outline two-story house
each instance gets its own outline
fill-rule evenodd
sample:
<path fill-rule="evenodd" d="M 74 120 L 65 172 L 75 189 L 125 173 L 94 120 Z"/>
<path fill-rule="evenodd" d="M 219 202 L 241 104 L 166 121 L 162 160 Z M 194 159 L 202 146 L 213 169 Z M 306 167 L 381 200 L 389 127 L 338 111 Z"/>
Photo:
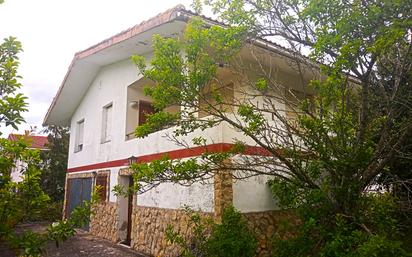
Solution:
<path fill-rule="evenodd" d="M 186 205 L 207 215 L 220 216 L 225 205 L 231 204 L 245 215 L 251 225 L 259 231 L 259 255 L 267 252 L 269 241 L 280 217 L 287 215 L 279 211 L 266 183 L 267 178 L 263 176 L 236 181 L 230 178 L 216 177 L 208 183 L 196 183 L 188 187 L 170 183 L 165 183 L 145 193 L 129 197 L 116 196 L 112 190 L 117 185 L 127 186 L 132 183 L 128 164 L 135 159 L 149 162 L 159 158 L 166 154 L 172 158 L 185 158 L 200 154 L 204 151 L 198 146 L 185 147 L 174 144 L 163 136 L 171 129 L 159 131 L 144 138 L 135 138 L 134 133 L 136 126 L 145 122 L 145 114 L 153 111 L 150 98 L 144 94 L 142 87 L 148 83 L 147 79 L 140 76 L 130 58 L 132 54 L 144 55 L 149 61 L 153 54 L 152 43 L 152 35 L 159 34 L 166 37 L 175 37 L 182 34 L 188 21 L 194 14 L 179 5 L 76 54 L 46 115 L 44 124 L 66 126 L 70 127 L 70 141 L 65 200 L 65 216 L 70 215 L 71 210 L 84 200 L 90 199 L 92 185 L 100 185 L 104 189 L 102 195 L 104 202 L 97 207 L 91 221 L 90 228 L 91 233 L 116 242 L 122 242 L 139 251 L 156 256 L 173 256 L 177 250 L 165 241 L 164 232 L 168 224 L 173 224 L 181 233 L 188 233 L 187 217 L 181 209 Z M 198 133 L 207 138 L 209 143 L 208 148 L 223 151 L 233 144 L 235 137 L 243 135 L 223 123 L 215 127 Z M 261 43 L 262 51 L 269 52 L 278 58 L 272 65 L 276 66 L 280 79 L 290 84 L 294 84 L 297 77 L 286 63 L 289 54 L 282 48 L 269 42 Z M 239 86 L 237 80 L 232 80 L 229 72 L 225 79 L 235 88 Z M 236 90 L 228 90 L 227 94 L 228 98 L 237 98 Z M 206 22 L 215 23 L 211 20 L 204 18 Z M 195 131 L 191 137 L 198 136 Z"/>

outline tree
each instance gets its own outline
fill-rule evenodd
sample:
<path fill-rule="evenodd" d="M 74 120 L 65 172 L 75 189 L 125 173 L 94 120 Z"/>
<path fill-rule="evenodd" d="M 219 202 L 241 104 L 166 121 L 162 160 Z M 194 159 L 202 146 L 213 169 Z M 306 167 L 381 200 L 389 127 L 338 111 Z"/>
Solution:
<path fill-rule="evenodd" d="M 48 135 L 48 144 L 47 146 L 49 150 L 41 152 L 42 166 L 42 173 L 41 186 L 46 193 L 51 196 L 54 201 L 62 201 L 64 197 L 64 190 L 68 156 L 69 138 L 68 129 L 66 128 L 55 126 L 50 126 L 44 130 Z"/>
<path fill-rule="evenodd" d="M 49 198 L 41 189 L 39 183 L 41 172 L 38 166 L 40 160 L 38 152 L 29 149 L 27 144 L 24 140 L 16 141 L 10 141 L 0 137 L 0 238 L 18 245 L 25 240 L 15 235 L 13 229 L 17 224 L 30 218 L 37 217 L 42 209 L 46 206 Z M 18 53 L 21 52 L 21 44 L 15 38 L 11 37 L 4 40 L 0 47 L 0 123 L 15 128 L 25 120 L 22 117 L 22 113 L 27 110 L 26 97 L 15 91 L 22 86 L 18 81 L 17 69 L 19 64 L 18 59 Z M 23 171 L 24 180 L 20 183 L 11 182 L 10 173 L 15 164 L 15 160 L 23 160 L 26 164 Z"/>
<path fill-rule="evenodd" d="M 16 129 L 18 124 L 24 121 L 23 120 L 21 113 L 27 110 L 27 104 L 24 100 L 28 99 L 21 94 L 15 91 L 21 87 L 21 85 L 18 81 L 17 69 L 19 64 L 18 59 L 18 53 L 22 51 L 20 42 L 13 37 L 5 38 L 4 41 L 0 46 L 0 117 L 0 124 L 5 124 L 5 126 L 11 126 Z"/>
<path fill-rule="evenodd" d="M 16 226 L 25 221 L 37 218 L 46 207 L 50 200 L 49 196 L 45 194 L 40 185 L 41 175 L 40 165 L 41 161 L 39 151 L 30 149 L 28 143 L 23 140 L 11 141 L 0 137 L 0 244 L 6 243 L 10 248 L 14 249 L 19 256 L 40 256 L 47 243 L 51 241 L 59 242 L 75 234 L 75 228 L 84 226 L 91 214 L 90 206 L 98 200 L 94 192 L 90 202 L 84 202 L 82 206 L 75 209 L 72 213 L 70 219 L 57 222 L 47 228 L 47 233 L 37 233 L 27 230 L 17 234 L 15 230 Z M 21 44 L 16 38 L 8 37 L 0 45 L 0 126 L 18 128 L 18 125 L 24 122 L 22 115 L 27 109 L 26 97 L 16 91 L 23 86 L 19 83 L 18 68 L 18 54 L 22 51 Z M 22 160 L 25 164 L 22 171 L 24 180 L 18 183 L 11 181 L 10 174 L 16 160 Z M 61 132 L 67 141 L 64 129 L 52 128 L 56 135 Z M 52 165 L 59 166 L 58 162 L 51 162 Z M 0 0 L 0 4 L 4 1 Z"/>
<path fill-rule="evenodd" d="M 218 14 L 219 19 L 231 27 L 207 25 L 196 19 L 187 26 L 184 40 L 154 38 L 154 56 L 148 68 L 145 64 L 143 57 L 133 56 L 141 74 L 157 83 L 154 87 L 147 87 L 146 93 L 152 97 L 158 112 L 150 116 L 147 123 L 136 128 L 136 135 L 142 137 L 167 126 L 176 126 L 170 137 L 177 144 L 186 145 L 183 137 L 196 130 L 203 130 L 225 122 L 243 134 L 230 151 L 222 153 L 209 153 L 187 160 L 170 160 L 166 158 L 154 162 L 132 165 L 137 189 L 144 191 L 163 182 L 187 184 L 211 178 L 219 169 L 233 170 L 233 176 L 238 179 L 261 174 L 273 176 L 270 187 L 283 208 L 296 208 L 303 225 L 297 229 L 295 238 L 277 241 L 277 256 L 389 256 L 406 254 L 397 240 L 400 235 L 399 222 L 396 218 L 396 198 L 389 194 L 377 195 L 367 192 L 389 168 L 400 151 L 407 149 L 407 140 L 412 134 L 412 86 L 412 47 L 410 39 L 410 30 L 412 23 L 411 1 L 349 1 L 327 0 L 291 1 L 211 0 L 206 3 Z M 300 79 L 299 87 L 303 98 L 293 91 L 290 84 L 280 82 L 272 72 L 271 55 L 262 49 L 262 40 L 280 40 L 284 44 L 288 62 Z M 237 90 L 240 97 L 230 101 L 221 90 L 225 85 L 219 72 L 222 66 L 241 76 L 242 90 Z M 252 142 L 263 149 L 261 157 L 242 154 Z M 174 105 L 184 106 L 180 114 L 169 114 L 166 108 Z M 241 59 L 243 49 L 248 49 L 254 60 L 247 62 Z M 287 118 L 284 111 L 277 107 L 283 103 L 296 119 Z M 194 144 L 205 145 L 208 139 L 201 137 L 192 139 Z M 249 75 L 252 69 L 256 76 Z M 199 111 L 208 114 L 199 116 Z"/>

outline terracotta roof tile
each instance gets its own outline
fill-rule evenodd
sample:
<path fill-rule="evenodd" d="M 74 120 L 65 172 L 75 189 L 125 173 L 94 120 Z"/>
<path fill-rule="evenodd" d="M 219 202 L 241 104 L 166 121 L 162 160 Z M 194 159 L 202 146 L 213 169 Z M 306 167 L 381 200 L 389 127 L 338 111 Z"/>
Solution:
<path fill-rule="evenodd" d="M 11 134 L 8 136 L 8 140 L 15 141 L 17 141 L 21 139 L 26 139 L 29 144 L 30 148 L 43 149 L 47 149 L 48 140 L 46 136 L 37 136 L 29 135 L 15 134 Z"/>

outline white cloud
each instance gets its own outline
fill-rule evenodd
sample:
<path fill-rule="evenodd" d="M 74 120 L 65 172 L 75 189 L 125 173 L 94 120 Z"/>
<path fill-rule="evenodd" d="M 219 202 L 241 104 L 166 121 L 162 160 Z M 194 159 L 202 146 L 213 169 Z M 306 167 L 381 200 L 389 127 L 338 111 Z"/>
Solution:
<path fill-rule="evenodd" d="M 19 126 L 20 133 L 34 125 L 40 127 L 47 109 L 59 87 L 75 52 L 82 50 L 132 26 L 150 18 L 178 4 L 183 4 L 188 8 L 192 0 L 153 0 L 149 1 L 133 0 L 39 0 L 34 1 L 28 0 L 6 0 L 4 4 L 0 5 L 0 40 L 11 35 L 16 37 L 22 42 L 24 51 L 20 56 L 21 65 L 18 73 L 23 76 L 22 82 L 24 87 L 22 91 L 29 97 L 29 111 L 24 116 L 28 124 Z M 0 127 L 0 131 L 6 136 L 14 130 Z"/>

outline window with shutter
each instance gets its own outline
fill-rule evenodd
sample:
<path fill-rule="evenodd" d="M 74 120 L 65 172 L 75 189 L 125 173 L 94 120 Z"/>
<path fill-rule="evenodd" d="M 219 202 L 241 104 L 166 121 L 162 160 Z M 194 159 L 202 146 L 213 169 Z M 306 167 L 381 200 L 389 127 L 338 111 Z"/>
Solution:
<path fill-rule="evenodd" d="M 145 123 L 147 119 L 148 115 L 155 113 L 155 110 L 153 106 L 150 102 L 143 101 L 139 101 L 139 110 L 138 125 L 141 125 Z"/>
<path fill-rule="evenodd" d="M 106 202 L 107 200 L 107 196 L 108 196 L 107 192 L 108 188 L 108 175 L 106 174 L 98 174 L 96 178 L 96 186 L 99 186 L 100 188 L 100 190 L 98 192 L 100 199 L 102 202 Z"/>

